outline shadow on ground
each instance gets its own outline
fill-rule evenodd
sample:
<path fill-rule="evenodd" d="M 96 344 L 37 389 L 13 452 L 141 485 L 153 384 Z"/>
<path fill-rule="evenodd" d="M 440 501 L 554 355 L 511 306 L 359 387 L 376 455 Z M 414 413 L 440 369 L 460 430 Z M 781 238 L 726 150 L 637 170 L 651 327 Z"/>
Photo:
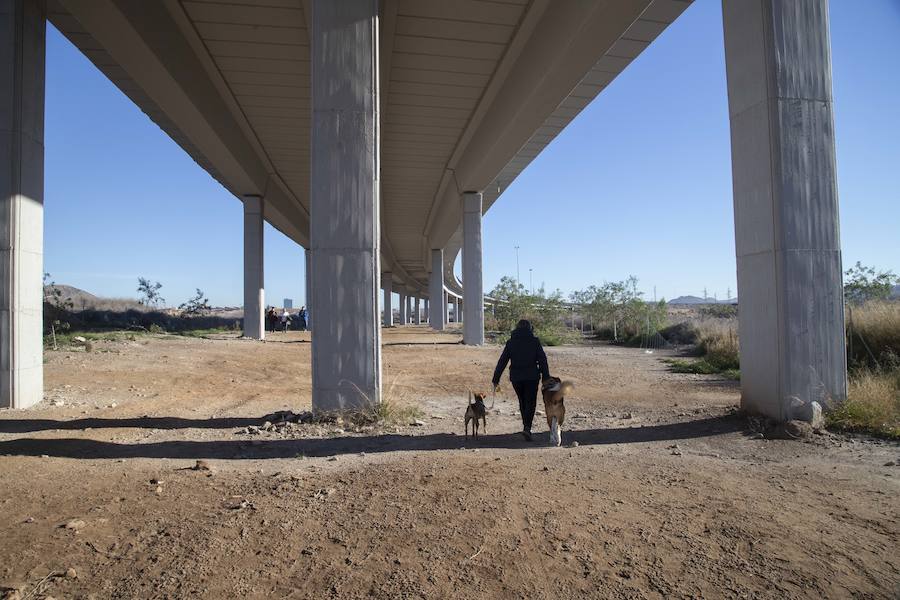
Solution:
<path fill-rule="evenodd" d="M 122 444 L 89 439 L 55 438 L 44 439 L 26 438 L 0 442 L 0 455 L 47 456 L 86 459 L 139 458 L 203 459 L 261 459 L 329 456 L 346 454 L 415 451 L 451 450 L 463 448 L 508 449 L 542 449 L 547 446 L 548 433 L 537 434 L 533 443 L 526 443 L 519 434 L 481 435 L 477 441 L 448 433 L 421 435 L 390 434 L 370 436 L 351 436 L 323 439 L 265 439 L 222 441 L 175 441 L 129 444 Z M 564 436 L 566 443 L 576 441 L 582 446 L 682 440 L 744 431 L 746 421 L 738 416 L 729 415 L 677 423 L 623 428 L 605 428 L 569 431 Z M 249 423 L 258 424 L 260 419 L 211 419 L 206 427 L 239 427 Z M 202 422 L 183 419 L 171 420 L 196 423 L 190 427 L 203 427 Z M 116 427 L 129 427 L 125 423 L 142 420 L 122 419 Z M 2 422 L 4 428 L 13 421 Z M 145 426 L 161 428 L 158 424 Z"/>
<path fill-rule="evenodd" d="M 192 419 L 173 417 L 154 417 L 145 416 L 129 418 L 81 418 L 69 420 L 39 419 L 20 419 L 0 420 L 0 433 L 24 433 L 37 431 L 58 430 L 74 430 L 116 428 L 170 429 L 224 429 L 246 427 L 252 425 L 259 425 L 266 419 L 262 417 L 231 417 L 200 419 Z"/>

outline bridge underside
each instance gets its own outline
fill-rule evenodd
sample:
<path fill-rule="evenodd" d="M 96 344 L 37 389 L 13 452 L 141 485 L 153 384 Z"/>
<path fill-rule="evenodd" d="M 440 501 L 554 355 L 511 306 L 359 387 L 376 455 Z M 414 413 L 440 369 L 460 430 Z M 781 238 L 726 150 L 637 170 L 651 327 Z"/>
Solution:
<path fill-rule="evenodd" d="M 2 37 L 0 111 L 3 219 L 0 224 L 3 282 L 0 309 L 1 406 L 26 406 L 41 400 L 41 321 L 44 41 L 48 19 L 205 170 L 245 203 L 245 335 L 262 339 L 262 223 L 267 221 L 308 250 L 308 299 L 316 329 L 313 345 L 314 406 L 318 410 L 358 408 L 379 402 L 381 386 L 379 288 L 385 290 L 384 323 L 391 324 L 391 289 L 416 299 L 429 299 L 429 322 L 439 330 L 446 323 L 448 298 L 462 299 L 466 343 L 483 344 L 481 217 L 547 144 L 690 4 L 682 0 L 628 0 L 583 2 L 443 0 L 272 0 L 262 1 L 0 0 Z M 747 408 L 781 419 L 808 413 L 813 403 L 840 401 L 846 394 L 827 11 L 825 0 L 786 4 L 775 0 L 724 3 L 739 281 L 744 401 Z M 463 250 L 463 282 L 456 281 L 452 263 Z M 407 323 L 405 301 L 401 300 L 401 323 Z"/>

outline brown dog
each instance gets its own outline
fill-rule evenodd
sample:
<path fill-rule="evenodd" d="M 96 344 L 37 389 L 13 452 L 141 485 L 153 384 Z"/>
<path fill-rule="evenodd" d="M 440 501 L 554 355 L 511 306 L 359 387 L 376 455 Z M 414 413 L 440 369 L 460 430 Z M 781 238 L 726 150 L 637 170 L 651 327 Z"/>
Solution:
<path fill-rule="evenodd" d="M 570 382 L 563 382 L 559 377 L 551 377 L 542 384 L 542 394 L 544 402 L 547 422 L 550 429 L 550 440 L 552 445 L 561 446 L 561 428 L 564 422 L 565 416 L 565 408 L 564 401 L 565 395 L 574 389 L 574 385 Z"/>
<path fill-rule="evenodd" d="M 473 422 L 472 432 L 474 437 L 477 438 L 479 426 L 479 419 L 481 420 L 484 431 L 486 432 L 486 407 L 484 403 L 486 393 L 473 392 L 469 391 L 469 402 L 465 414 L 465 435 L 468 436 L 468 431 L 469 421 Z M 474 395 L 474 402 L 471 401 Z"/>

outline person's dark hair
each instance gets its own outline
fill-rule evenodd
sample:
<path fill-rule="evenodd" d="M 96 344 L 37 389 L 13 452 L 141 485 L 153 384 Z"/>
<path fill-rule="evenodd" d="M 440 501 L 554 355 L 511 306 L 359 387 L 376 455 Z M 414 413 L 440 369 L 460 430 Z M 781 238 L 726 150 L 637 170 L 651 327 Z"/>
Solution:
<path fill-rule="evenodd" d="M 530 322 L 526 319 L 522 319 L 518 321 L 516 328 L 519 329 L 524 329 L 530 331 L 532 330 L 532 326 Z"/>

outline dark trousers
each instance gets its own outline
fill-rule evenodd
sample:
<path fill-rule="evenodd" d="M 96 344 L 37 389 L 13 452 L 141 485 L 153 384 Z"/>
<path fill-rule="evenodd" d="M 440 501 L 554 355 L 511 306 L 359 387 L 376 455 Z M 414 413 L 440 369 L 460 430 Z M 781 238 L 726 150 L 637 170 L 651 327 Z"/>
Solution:
<path fill-rule="evenodd" d="M 512 384 L 518 398 L 523 425 L 523 430 L 531 430 L 536 407 L 537 396 L 539 380 L 514 382 Z"/>

